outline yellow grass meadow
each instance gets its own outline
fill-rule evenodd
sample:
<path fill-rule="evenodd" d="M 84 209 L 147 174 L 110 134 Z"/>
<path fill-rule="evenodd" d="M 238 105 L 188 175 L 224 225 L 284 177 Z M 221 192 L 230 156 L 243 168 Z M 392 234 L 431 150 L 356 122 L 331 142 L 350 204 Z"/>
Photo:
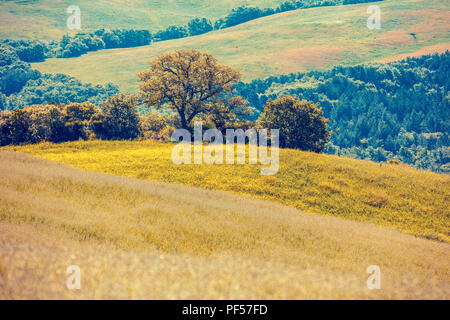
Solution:
<path fill-rule="evenodd" d="M 450 299 L 449 274 L 450 249 L 447 243 L 419 238 L 373 224 L 304 213 L 296 209 L 271 202 L 216 191 L 84 171 L 50 161 L 12 152 L 0 152 L 0 299 L 110 298 L 149 299 L 349 299 L 389 299 Z M 104 151 L 96 150 L 101 155 L 130 143 L 92 143 L 63 144 L 51 148 L 63 148 L 72 159 L 83 158 L 76 150 L 87 150 L 104 145 Z M 376 264 L 381 270 L 381 290 L 369 290 L 366 285 L 367 277 L 366 268 Z M 78 265 L 81 271 L 81 289 L 71 291 L 66 286 L 68 265 Z M 403 168 L 384 168 L 390 180 L 394 179 L 389 172 L 428 176 L 428 187 L 444 178 Z M 162 157 L 166 145 L 152 144 L 161 153 L 153 152 L 156 158 Z M 356 168 L 372 165 L 348 160 Z M 304 163 L 311 154 L 301 153 Z M 133 143 L 136 148 L 147 144 Z M 92 160 L 98 154 L 90 152 Z"/>
<path fill-rule="evenodd" d="M 174 165 L 170 155 L 175 144 L 146 141 L 120 142 L 89 141 L 58 144 L 43 144 L 6 148 L 61 162 L 85 170 L 106 173 L 127 177 L 172 183 L 230 192 L 259 199 L 270 200 L 299 209 L 307 213 L 334 216 L 359 221 L 366 221 L 418 236 L 446 242 L 450 242 L 450 176 L 410 168 L 405 165 L 383 164 L 340 157 L 286 149 L 280 151 L 280 168 L 278 174 L 271 176 L 261 176 L 260 171 L 261 165 Z"/>

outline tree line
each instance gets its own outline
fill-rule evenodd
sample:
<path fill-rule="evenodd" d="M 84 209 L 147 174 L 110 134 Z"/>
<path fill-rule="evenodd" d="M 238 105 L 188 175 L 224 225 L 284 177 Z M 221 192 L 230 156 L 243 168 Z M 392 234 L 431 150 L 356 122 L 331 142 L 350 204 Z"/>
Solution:
<path fill-rule="evenodd" d="M 352 4 L 365 3 L 379 1 L 383 0 L 288 0 L 283 2 L 277 8 L 264 8 L 262 9 L 256 6 L 248 6 L 246 5 L 240 6 L 234 9 L 225 17 L 217 20 L 214 24 L 214 28 L 216 30 L 230 27 L 263 17 L 273 15 L 278 13 L 300 9 L 304 9 L 316 7 L 329 6 L 334 6 Z"/>
<path fill-rule="evenodd" d="M 141 92 L 138 96 L 115 95 L 108 98 L 98 107 L 90 102 L 61 104 L 33 105 L 24 108 L 0 113 L 0 145 L 34 143 L 44 141 L 57 142 L 72 141 L 82 139 L 135 139 L 139 137 L 169 141 L 171 132 L 177 128 L 193 131 L 193 121 L 202 120 L 204 124 L 204 129 L 215 128 L 225 133 L 227 129 L 272 128 L 280 129 L 280 146 L 318 152 L 322 152 L 328 140 L 327 120 L 323 116 L 323 112 L 315 105 L 307 101 L 301 101 L 296 97 L 285 96 L 278 99 L 268 101 L 267 106 L 259 121 L 251 122 L 246 119 L 253 113 L 247 101 L 238 95 L 233 89 L 242 76 L 239 72 L 221 64 L 211 55 L 197 50 L 179 50 L 162 55 L 150 63 L 150 68 L 138 74 Z"/>
<path fill-rule="evenodd" d="M 0 46 L 6 47 L 10 50 L 15 52 L 19 59 L 25 62 L 41 62 L 48 58 L 63 58 L 76 57 L 88 52 L 104 49 L 119 48 L 124 48 L 147 45 L 151 43 L 152 36 L 150 31 L 146 30 L 122 29 L 110 30 L 104 29 L 100 29 L 92 32 L 79 32 L 72 36 L 65 35 L 59 40 L 48 41 L 30 40 L 12 40 L 8 39 L 0 40 Z"/>
<path fill-rule="evenodd" d="M 44 50 L 42 46 L 36 45 L 31 45 L 35 42 L 23 41 L 15 41 L 8 40 L 4 41 L 0 41 L 0 110 L 10 110 L 34 104 L 45 104 L 51 102 L 59 103 L 76 102 L 82 102 L 87 101 L 98 104 L 106 98 L 119 92 L 118 88 L 112 84 L 108 84 L 103 86 L 99 85 L 84 84 L 72 77 L 61 74 L 43 74 L 37 70 L 32 69 L 29 62 L 38 59 Z"/>
<path fill-rule="evenodd" d="M 5 111 L 0 114 L 0 145 L 31 143 L 37 143 L 43 141 L 56 142 L 73 141 L 81 139 L 90 139 L 94 137 L 98 139 L 134 139 L 140 135 L 139 118 L 134 98 L 121 95 L 116 95 L 107 99 L 99 108 L 90 102 L 62 104 L 34 105 L 11 111 Z"/>

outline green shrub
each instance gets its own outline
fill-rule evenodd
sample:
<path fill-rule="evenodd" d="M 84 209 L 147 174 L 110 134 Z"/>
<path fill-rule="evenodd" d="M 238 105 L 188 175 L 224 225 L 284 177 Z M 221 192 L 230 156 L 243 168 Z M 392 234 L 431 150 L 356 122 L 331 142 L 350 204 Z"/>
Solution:
<path fill-rule="evenodd" d="M 12 144 L 18 144 L 27 143 L 31 142 L 31 136 L 30 132 L 31 120 L 30 113 L 26 110 L 17 109 L 11 112 L 10 125 L 11 130 L 10 131 L 11 135 L 10 135 Z"/>
<path fill-rule="evenodd" d="M 328 120 L 323 117 L 323 112 L 317 105 L 305 100 L 301 100 L 296 96 L 292 96 L 286 95 L 274 100 L 269 99 L 260 118 L 260 123 L 264 128 L 280 130 L 280 147 L 298 149 L 308 151 L 318 152 L 319 153 L 323 151 L 330 135 L 330 133 L 327 128 L 327 124 Z"/>
<path fill-rule="evenodd" d="M 3 146 L 8 145 L 12 143 L 11 134 L 11 112 L 7 111 L 3 111 L 5 112 L 0 113 L 0 146 Z"/>
<path fill-rule="evenodd" d="M 65 112 L 61 107 L 54 105 L 35 105 L 24 109 L 30 114 L 30 122 L 29 131 L 31 143 L 37 143 L 43 141 L 59 142 L 64 140 L 64 134 Z"/>
<path fill-rule="evenodd" d="M 100 109 L 93 104 L 88 102 L 81 103 L 70 103 L 66 108 L 66 120 L 65 127 L 66 141 L 72 141 L 81 139 L 86 140 L 93 136 L 95 129 L 93 125 L 93 121 L 98 120 L 100 113 Z"/>
<path fill-rule="evenodd" d="M 168 135 L 173 127 L 175 120 L 174 116 L 169 115 L 153 111 L 149 113 L 141 118 L 141 122 L 142 134 L 144 138 L 149 139 L 162 140 L 167 141 L 165 140 L 170 140 L 170 135 Z"/>
<path fill-rule="evenodd" d="M 101 106 L 101 109 L 103 113 L 103 117 L 99 117 L 95 120 L 103 123 L 96 129 L 101 129 L 97 133 L 101 138 L 111 140 L 128 140 L 138 138 L 141 134 L 141 128 L 140 119 L 137 107 L 136 97 L 120 94 L 108 98 Z"/>

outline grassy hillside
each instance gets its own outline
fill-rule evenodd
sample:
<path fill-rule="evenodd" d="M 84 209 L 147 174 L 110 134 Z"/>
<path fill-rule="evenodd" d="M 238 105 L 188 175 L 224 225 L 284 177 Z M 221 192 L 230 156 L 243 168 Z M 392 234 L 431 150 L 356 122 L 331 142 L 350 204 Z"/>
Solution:
<path fill-rule="evenodd" d="M 367 221 L 423 237 L 450 242 L 449 208 L 450 203 L 450 177 L 425 171 L 419 171 L 406 166 L 390 165 L 292 150 L 280 150 L 280 169 L 278 174 L 273 176 L 261 176 L 259 166 L 251 165 L 174 165 L 171 159 L 173 144 L 150 142 L 116 142 L 94 141 L 57 144 L 45 144 L 6 148 L 61 162 L 82 169 L 148 180 L 160 181 L 217 190 L 228 191 L 238 194 L 277 202 L 300 209 L 305 212 L 340 217 L 358 221 Z"/>
<path fill-rule="evenodd" d="M 225 299 L 373 298 L 408 299 L 427 298 L 450 299 L 449 281 L 449 244 L 421 239 L 369 224 L 342 220 L 337 218 L 308 215 L 294 209 L 271 203 L 219 192 L 87 172 L 21 154 L 0 152 L 0 299 L 84 298 Z M 73 291 L 66 289 L 67 267 L 73 264 L 80 266 L 82 289 Z M 381 266 L 382 290 L 368 290 L 366 268 L 374 264 Z M 76 152 L 93 146 L 85 145 L 75 149 L 66 145 L 65 149 L 74 159 L 82 156 Z M 441 178 L 428 174 L 429 185 Z M 383 169 L 388 171 L 403 172 L 407 169 Z M 104 144 L 106 149 L 115 146 Z"/>
<path fill-rule="evenodd" d="M 97 84 L 111 81 L 119 85 L 122 90 L 131 91 L 138 87 L 136 73 L 148 68 L 148 62 L 164 52 L 180 48 L 195 48 L 209 52 L 219 58 L 220 62 L 234 67 L 244 73 L 244 80 L 294 72 L 324 69 L 336 64 L 354 64 L 403 58 L 405 54 L 416 55 L 421 52 L 440 52 L 450 48 L 450 34 L 447 29 L 450 24 L 450 14 L 448 0 L 387 0 L 379 3 L 382 14 L 382 28 L 378 30 L 369 30 L 366 26 L 368 4 L 315 8 L 287 12 L 259 19 L 231 28 L 193 37 L 156 43 L 149 46 L 124 49 L 105 50 L 70 59 L 50 59 L 45 62 L 33 65 L 40 71 L 54 73 L 67 73 L 84 81 Z M 411 34 L 416 33 L 416 39 Z"/>
<path fill-rule="evenodd" d="M 256 5 L 262 7 L 277 7 L 283 0 L 227 0 L 215 1 L 213 6 L 210 1 L 198 0 L 171 0 L 167 1 L 147 0 L 99 0 L 95 1 L 85 0 L 70 1 L 66 0 L 55 0 L 15 1 L 0 1 L 0 38 L 27 39 L 59 39 L 64 34 L 72 32 L 66 28 L 66 21 L 68 17 L 66 10 L 70 5 L 77 5 L 81 8 L 82 31 L 89 31 L 102 28 L 128 28 L 147 29 L 156 31 L 171 25 L 183 24 L 196 17 L 206 17 L 214 20 L 228 14 L 231 9 L 243 4 Z"/>

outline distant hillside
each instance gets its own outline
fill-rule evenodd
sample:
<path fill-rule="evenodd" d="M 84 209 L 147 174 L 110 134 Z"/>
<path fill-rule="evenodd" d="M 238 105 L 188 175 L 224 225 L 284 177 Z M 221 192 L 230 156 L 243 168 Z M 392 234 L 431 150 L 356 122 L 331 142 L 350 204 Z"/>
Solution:
<path fill-rule="evenodd" d="M 450 109 L 449 102 L 450 80 L 450 51 L 443 54 L 428 55 L 385 64 L 370 64 L 346 67 L 338 66 L 324 72 L 316 71 L 271 77 L 261 80 L 255 80 L 248 84 L 238 83 L 237 92 L 248 100 L 250 104 L 262 112 L 268 99 L 274 99 L 284 94 L 297 95 L 302 99 L 319 103 L 333 133 L 326 149 L 327 153 L 336 154 L 377 161 L 385 161 L 389 159 L 396 159 L 419 168 L 450 173 Z"/>
<path fill-rule="evenodd" d="M 300 0 L 294 1 L 286 0 L 275 8 L 262 8 L 245 4 L 233 9 L 225 16 L 215 20 L 203 17 L 197 17 L 184 24 L 172 25 L 153 33 L 148 29 L 142 29 L 142 25 L 131 29 L 125 29 L 107 24 L 98 29 L 81 28 L 63 35 L 61 39 L 53 40 L 43 39 L 25 40 L 15 39 L 13 34 L 7 36 L 12 38 L 0 40 L 0 50 L 13 50 L 18 54 L 21 60 L 28 62 L 41 62 L 48 58 L 66 58 L 77 57 L 85 53 L 104 49 L 127 48 L 149 45 L 155 42 L 189 37 L 204 34 L 216 30 L 228 28 L 256 19 L 294 10 L 328 6 L 338 6 L 350 4 L 363 3 L 383 0 L 325 0 Z M 77 23 L 81 23 L 79 7 L 70 10 L 77 10 Z M 8 28 L 15 29 L 15 25 L 11 24 Z"/>
<path fill-rule="evenodd" d="M 80 6 L 82 18 L 82 30 L 87 31 L 104 28 L 148 29 L 154 32 L 170 25 L 184 24 L 193 18 L 204 17 L 215 20 L 224 16 L 232 9 L 242 4 L 256 5 L 262 7 L 276 7 L 285 0 L 227 0 L 215 1 L 213 6 L 210 1 L 200 0 L 170 0 L 166 1 L 118 0 L 79 0 L 75 1 L 67 0 L 56 1 L 48 0 L 20 1 L 0 1 L 0 38 L 25 39 L 59 39 L 64 34 L 69 32 L 66 26 L 68 15 L 65 10 L 71 5 Z"/>
<path fill-rule="evenodd" d="M 448 29 L 450 18 L 448 1 L 442 0 L 387 0 L 379 3 L 382 14 L 382 28 L 378 30 L 370 30 L 366 27 L 367 13 L 367 4 L 315 8 L 291 11 L 251 21 L 234 27 L 216 31 L 199 36 L 155 43 L 149 46 L 126 49 L 103 50 L 72 59 L 51 59 L 33 66 L 44 72 L 58 72 L 70 74 L 86 82 L 96 83 L 105 83 L 111 81 L 119 85 L 122 90 L 129 91 L 135 90 L 138 86 L 136 74 L 146 68 L 149 61 L 164 52 L 180 48 L 195 48 L 212 53 L 223 63 L 234 67 L 242 72 L 245 80 L 295 72 L 301 72 L 319 69 L 323 70 L 337 64 L 355 64 L 387 59 L 407 54 L 415 54 L 418 50 L 443 51 L 450 46 L 450 36 Z"/>

